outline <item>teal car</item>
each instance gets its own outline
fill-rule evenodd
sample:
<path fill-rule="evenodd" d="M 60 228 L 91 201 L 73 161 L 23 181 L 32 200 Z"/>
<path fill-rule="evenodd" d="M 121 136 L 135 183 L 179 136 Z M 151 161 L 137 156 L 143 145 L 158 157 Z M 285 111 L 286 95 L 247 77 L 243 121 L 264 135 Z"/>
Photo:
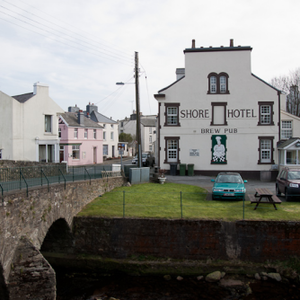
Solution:
<path fill-rule="evenodd" d="M 248 180 L 243 180 L 240 174 L 239 173 L 231 172 L 222 172 L 217 175 L 217 176 L 215 180 L 214 179 L 210 180 L 215 183 L 214 184 L 212 190 L 212 199 L 215 200 L 219 199 L 238 200 L 243 200 L 245 199 L 246 189 L 244 183 L 248 182 L 246 181 Z"/>

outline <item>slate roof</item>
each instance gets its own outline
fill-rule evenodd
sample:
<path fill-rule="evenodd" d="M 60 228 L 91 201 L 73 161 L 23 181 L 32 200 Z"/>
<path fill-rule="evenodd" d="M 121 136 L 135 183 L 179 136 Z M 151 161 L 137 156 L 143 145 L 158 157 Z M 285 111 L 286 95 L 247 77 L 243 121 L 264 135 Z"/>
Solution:
<path fill-rule="evenodd" d="M 155 119 L 145 118 L 141 118 L 140 120 L 141 124 L 145 127 L 155 127 L 156 125 L 156 121 Z"/>
<path fill-rule="evenodd" d="M 84 120 L 83 125 L 80 125 L 78 122 L 78 114 L 76 113 L 70 112 L 66 112 L 60 115 L 67 124 L 66 125 L 73 127 L 78 127 L 97 128 L 103 128 L 103 127 L 97 124 L 97 123 L 90 119 L 84 116 Z"/>
<path fill-rule="evenodd" d="M 30 93 L 22 94 L 20 95 L 12 96 L 12 98 L 16 99 L 18 102 L 23 103 L 25 102 L 34 96 L 36 95 L 32 92 Z"/>
<path fill-rule="evenodd" d="M 92 111 L 91 115 L 91 119 L 96 122 L 103 123 L 117 124 L 117 122 L 107 117 L 96 111 Z"/>
<path fill-rule="evenodd" d="M 278 149 L 282 149 L 286 148 L 291 145 L 297 141 L 300 141 L 300 138 L 291 138 L 285 141 L 283 141 L 278 145 Z"/>

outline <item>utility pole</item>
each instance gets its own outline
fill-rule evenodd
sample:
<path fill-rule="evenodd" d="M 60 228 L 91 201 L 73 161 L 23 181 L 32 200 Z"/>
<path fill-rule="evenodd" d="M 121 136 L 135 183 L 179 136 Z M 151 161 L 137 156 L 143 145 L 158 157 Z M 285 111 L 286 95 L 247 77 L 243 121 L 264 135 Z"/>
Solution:
<path fill-rule="evenodd" d="M 138 56 L 138 52 L 135 52 L 135 86 L 136 106 L 136 132 L 138 147 L 138 166 L 139 168 L 142 167 L 142 152 L 141 137 L 140 118 L 140 108 L 139 89 L 139 71 L 138 64 L 139 66 Z"/>

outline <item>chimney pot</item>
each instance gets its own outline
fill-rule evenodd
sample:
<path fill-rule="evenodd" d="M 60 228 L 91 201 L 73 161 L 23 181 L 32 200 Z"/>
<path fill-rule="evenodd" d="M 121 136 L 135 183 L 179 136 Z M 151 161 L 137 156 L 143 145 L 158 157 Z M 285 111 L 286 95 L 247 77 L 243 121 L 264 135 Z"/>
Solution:
<path fill-rule="evenodd" d="M 234 40 L 232 39 L 230 39 L 230 47 L 234 47 Z"/>
<path fill-rule="evenodd" d="M 192 42 L 192 48 L 195 48 L 195 39 L 193 39 Z"/>

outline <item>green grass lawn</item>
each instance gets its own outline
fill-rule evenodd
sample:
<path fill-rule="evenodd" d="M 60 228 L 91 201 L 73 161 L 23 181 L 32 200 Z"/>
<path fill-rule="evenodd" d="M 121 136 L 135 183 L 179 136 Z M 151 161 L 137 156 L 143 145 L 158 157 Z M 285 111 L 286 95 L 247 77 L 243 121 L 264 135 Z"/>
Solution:
<path fill-rule="evenodd" d="M 132 187 L 120 187 L 97 198 L 86 206 L 77 216 L 123 217 L 150 218 L 172 218 L 207 219 L 214 219 L 231 221 L 238 220 L 242 220 L 244 215 L 245 220 L 277 220 L 300 221 L 300 203 L 296 202 L 283 202 L 274 209 L 273 205 L 267 204 L 260 204 L 256 210 L 254 210 L 255 205 L 246 200 L 243 213 L 243 201 L 211 201 L 207 200 L 207 192 L 205 189 L 195 186 L 183 184 L 171 183 L 160 184 L 154 183 L 147 183 L 130 186 Z"/>

